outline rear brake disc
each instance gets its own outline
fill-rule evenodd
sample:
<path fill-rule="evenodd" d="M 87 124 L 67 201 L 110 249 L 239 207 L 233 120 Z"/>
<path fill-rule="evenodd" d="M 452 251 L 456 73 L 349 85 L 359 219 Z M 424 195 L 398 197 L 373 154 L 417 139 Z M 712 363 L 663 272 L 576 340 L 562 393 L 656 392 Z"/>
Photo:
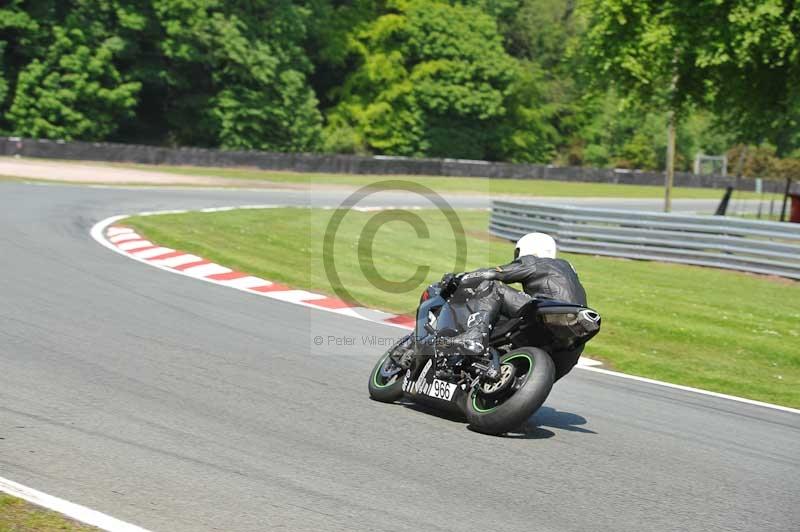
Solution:
<path fill-rule="evenodd" d="M 500 368 L 500 378 L 496 381 L 483 382 L 479 389 L 482 395 L 486 397 L 496 396 L 507 390 L 514 381 L 516 373 L 516 367 L 512 364 L 503 364 Z"/>

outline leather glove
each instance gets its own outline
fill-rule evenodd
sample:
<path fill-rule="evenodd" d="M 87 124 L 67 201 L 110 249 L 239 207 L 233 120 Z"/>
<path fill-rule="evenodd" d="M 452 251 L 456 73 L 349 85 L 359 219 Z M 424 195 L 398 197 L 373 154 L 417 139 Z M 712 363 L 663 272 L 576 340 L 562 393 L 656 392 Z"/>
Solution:
<path fill-rule="evenodd" d="M 482 269 L 460 275 L 461 276 L 460 281 L 471 286 L 476 285 L 485 280 L 495 280 L 497 277 L 497 271 L 490 269 Z"/>
<path fill-rule="evenodd" d="M 453 294 L 459 285 L 459 278 L 456 274 L 452 273 L 446 273 L 442 278 L 441 283 L 441 288 L 440 295 L 444 298 L 446 298 Z"/>

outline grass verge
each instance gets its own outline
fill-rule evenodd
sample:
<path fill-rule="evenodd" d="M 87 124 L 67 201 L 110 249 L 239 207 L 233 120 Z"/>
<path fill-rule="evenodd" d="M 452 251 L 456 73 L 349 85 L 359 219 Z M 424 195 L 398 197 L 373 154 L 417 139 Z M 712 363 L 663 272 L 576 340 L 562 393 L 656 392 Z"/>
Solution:
<path fill-rule="evenodd" d="M 589 295 L 589 304 L 600 312 L 605 322 L 601 334 L 590 343 L 586 352 L 623 372 L 794 407 L 800 407 L 800 283 L 708 268 L 565 254 L 577 269 Z M 415 308 L 422 287 L 395 294 L 375 288 L 360 266 L 358 255 L 359 243 L 371 236 L 375 270 L 386 279 L 398 281 L 410 278 L 419 264 L 429 267 L 426 279 L 430 283 L 454 268 L 455 245 L 452 231 L 441 213 L 433 211 L 411 211 L 424 219 L 431 234 L 420 237 L 408 223 L 395 221 L 361 232 L 375 213 L 349 211 L 335 236 L 326 229 L 334 211 L 298 208 L 236 211 L 134 217 L 125 222 L 160 244 L 192 252 L 234 268 L 295 286 L 333 294 L 334 288 L 326 275 L 322 259 L 323 241 L 334 239 L 334 258 L 341 282 L 361 304 L 407 313 Z M 480 211 L 459 212 L 467 245 L 466 268 L 506 263 L 512 255 L 512 244 L 487 235 L 488 213 Z"/>
<path fill-rule="evenodd" d="M 48 160 L 48 162 L 74 165 L 123 168 L 149 172 L 171 174 L 188 177 L 218 178 L 218 182 L 176 183 L 164 183 L 163 186 L 177 186 L 224 187 L 242 188 L 244 182 L 250 181 L 261 186 L 277 185 L 310 187 L 315 185 L 357 187 L 378 184 L 383 181 L 398 179 L 424 185 L 440 193 L 454 193 L 543 197 L 594 197 L 644 199 L 659 199 L 663 197 L 663 186 L 565 182 L 550 180 L 497 179 L 463 177 L 368 175 L 305 173 L 260 170 L 253 168 L 231 168 L 155 165 L 85 161 Z M 722 199 L 723 190 L 678 187 L 673 190 L 674 199 Z M 0 180 L 37 181 L 65 184 L 84 184 L 88 182 L 34 177 L 0 176 Z M 137 181 L 135 177 L 129 177 L 124 180 L 91 181 L 94 183 L 104 183 L 116 186 L 159 186 L 158 183 Z M 783 196 L 741 191 L 736 193 L 735 199 L 761 199 L 767 203 L 773 198 L 779 199 Z M 34 162 L 38 159 L 22 159 Z"/>
<path fill-rule="evenodd" d="M 76 531 L 82 532 L 99 530 L 94 527 L 77 522 L 52 511 L 30 504 L 20 499 L 4 494 L 0 494 L 0 532 L 35 532 Z"/>
<path fill-rule="evenodd" d="M 402 179 L 427 186 L 441 193 L 464 193 L 553 197 L 603 197 L 626 198 L 663 198 L 663 186 L 623 185 L 601 183 L 581 183 L 546 180 L 498 179 L 432 176 L 393 176 L 305 173 L 270 171 L 248 168 L 226 168 L 128 164 L 119 164 L 115 166 L 193 176 L 218 177 L 255 180 L 289 184 L 366 186 L 380 181 Z M 723 190 L 678 187 L 672 192 L 675 199 L 722 199 Z M 750 192 L 737 192 L 737 199 L 759 199 L 760 195 Z M 765 195 L 765 201 L 769 201 L 771 195 Z"/>

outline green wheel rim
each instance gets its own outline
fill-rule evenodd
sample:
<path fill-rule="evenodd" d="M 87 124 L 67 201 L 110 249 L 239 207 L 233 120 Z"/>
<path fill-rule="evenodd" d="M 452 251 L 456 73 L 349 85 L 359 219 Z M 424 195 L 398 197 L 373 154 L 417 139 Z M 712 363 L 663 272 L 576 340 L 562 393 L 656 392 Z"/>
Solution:
<path fill-rule="evenodd" d="M 397 380 L 386 384 L 382 384 L 378 381 L 378 377 L 381 369 L 385 363 L 387 358 L 391 355 L 388 351 L 387 353 L 376 368 L 373 375 L 373 383 L 376 387 L 381 388 L 385 388 L 397 383 Z"/>
<path fill-rule="evenodd" d="M 534 366 L 534 362 L 532 358 L 528 355 L 524 353 L 520 353 L 510 357 L 503 361 L 503 364 L 507 363 L 512 360 L 519 358 L 526 358 L 529 363 L 529 368 L 527 373 L 525 377 L 527 379 L 533 370 Z M 477 404 L 477 392 L 473 391 L 472 396 L 472 406 L 474 410 L 480 413 L 486 413 L 494 411 L 499 405 L 488 409 L 480 408 Z"/>

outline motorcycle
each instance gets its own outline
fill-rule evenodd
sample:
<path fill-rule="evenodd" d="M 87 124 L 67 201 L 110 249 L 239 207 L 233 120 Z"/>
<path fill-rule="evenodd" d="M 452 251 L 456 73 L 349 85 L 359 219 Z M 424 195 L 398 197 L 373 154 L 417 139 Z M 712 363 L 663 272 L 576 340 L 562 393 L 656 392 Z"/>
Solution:
<path fill-rule="evenodd" d="M 378 361 L 370 375 L 369 392 L 372 399 L 384 402 L 394 402 L 403 398 L 463 415 L 473 430 L 488 434 L 499 435 L 516 429 L 540 408 L 549 394 L 556 378 L 556 362 L 568 372 L 577 359 L 574 353 L 599 332 L 601 323 L 600 315 L 590 308 L 554 300 L 532 299 L 512 318 L 501 317 L 491 330 L 486 347 L 476 354 L 469 346 L 451 344 L 448 340 L 463 331 L 469 319 L 468 298 L 457 277 L 441 283 L 432 284 L 422 293 L 417 311 L 414 331 L 393 345 Z M 575 360 L 565 361 L 558 357 L 568 357 L 571 352 Z"/>

